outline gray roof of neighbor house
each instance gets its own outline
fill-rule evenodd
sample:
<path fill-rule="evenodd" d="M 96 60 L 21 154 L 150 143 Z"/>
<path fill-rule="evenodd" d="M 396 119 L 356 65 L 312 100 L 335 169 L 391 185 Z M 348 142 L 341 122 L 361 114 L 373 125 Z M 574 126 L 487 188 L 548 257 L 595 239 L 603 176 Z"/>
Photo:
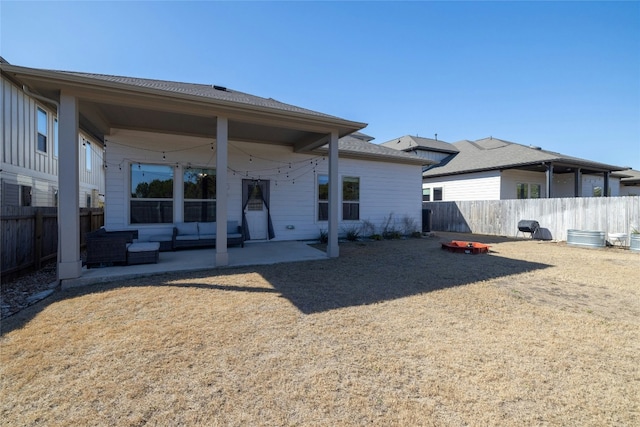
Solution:
<path fill-rule="evenodd" d="M 620 177 L 620 182 L 624 185 L 631 185 L 633 186 L 640 185 L 640 171 L 635 170 L 631 169 L 628 169 L 623 171 L 614 173 L 616 174 L 614 175 Z"/>
<path fill-rule="evenodd" d="M 338 149 L 341 157 L 365 158 L 371 160 L 375 160 L 418 165 L 422 166 L 427 165 L 434 164 L 435 162 L 401 151 L 399 151 L 369 142 L 374 138 L 359 132 L 356 132 L 339 139 Z M 318 150 L 319 152 L 326 153 L 328 149 L 327 144 Z"/>
<path fill-rule="evenodd" d="M 593 172 L 620 171 L 628 168 L 595 162 L 542 149 L 539 147 L 527 146 L 495 138 L 490 137 L 474 141 L 464 140 L 452 144 L 460 151 L 456 154 L 450 156 L 439 164 L 428 168 L 423 174 L 424 178 L 500 169 L 521 169 L 538 171 L 544 170 L 543 164 L 554 164 L 554 173 L 565 173 L 578 167 L 583 169 L 584 173 Z"/>
<path fill-rule="evenodd" d="M 379 144 L 381 145 L 398 150 L 407 151 L 421 150 L 432 151 L 447 153 L 457 153 L 458 149 L 451 144 L 440 140 L 414 136 L 407 135 Z"/>

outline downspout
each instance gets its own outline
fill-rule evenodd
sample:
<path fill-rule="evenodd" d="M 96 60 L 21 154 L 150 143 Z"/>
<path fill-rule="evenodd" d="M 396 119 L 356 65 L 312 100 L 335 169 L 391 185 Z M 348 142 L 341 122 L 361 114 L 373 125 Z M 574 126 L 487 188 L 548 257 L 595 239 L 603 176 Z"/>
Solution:
<path fill-rule="evenodd" d="M 56 101 L 34 93 L 30 91 L 26 85 L 23 85 L 22 88 L 25 93 L 31 97 L 32 97 L 41 101 L 44 102 L 50 103 L 56 106 L 56 114 L 58 113 L 60 106 L 59 102 Z"/>

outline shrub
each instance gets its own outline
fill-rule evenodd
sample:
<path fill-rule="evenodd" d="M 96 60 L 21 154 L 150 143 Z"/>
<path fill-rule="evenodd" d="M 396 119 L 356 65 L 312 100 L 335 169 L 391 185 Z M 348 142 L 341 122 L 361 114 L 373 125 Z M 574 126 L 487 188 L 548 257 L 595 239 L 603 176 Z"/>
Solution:
<path fill-rule="evenodd" d="M 319 242 L 324 244 L 328 243 L 328 231 L 325 229 L 320 229 L 319 240 Z"/>
<path fill-rule="evenodd" d="M 386 239 L 397 239 L 401 237 L 401 233 L 396 227 L 395 221 L 393 219 L 393 213 L 391 213 L 384 218 L 382 228 L 381 226 L 382 232 L 382 237 Z"/>
<path fill-rule="evenodd" d="M 413 235 L 413 233 L 418 231 L 420 230 L 415 219 L 415 218 L 406 215 L 402 217 L 401 222 L 401 230 L 403 235 L 408 236 Z"/>
<path fill-rule="evenodd" d="M 376 226 L 369 220 L 363 220 L 360 227 L 360 231 L 362 235 L 373 239 L 373 237 L 376 233 Z"/>
<path fill-rule="evenodd" d="M 356 225 L 353 225 L 344 229 L 346 237 L 347 241 L 356 241 L 359 239 L 360 235 L 360 227 Z"/>

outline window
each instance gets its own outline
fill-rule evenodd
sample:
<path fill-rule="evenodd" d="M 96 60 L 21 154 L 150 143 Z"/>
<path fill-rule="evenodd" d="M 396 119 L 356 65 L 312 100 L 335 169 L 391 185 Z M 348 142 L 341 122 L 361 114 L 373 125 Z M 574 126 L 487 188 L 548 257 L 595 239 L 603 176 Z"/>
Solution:
<path fill-rule="evenodd" d="M 318 221 L 328 221 L 328 203 L 329 183 L 328 176 L 324 175 L 318 175 Z"/>
<path fill-rule="evenodd" d="M 216 220 L 216 171 L 213 169 L 206 169 L 190 168 L 185 170 L 183 175 L 184 197 L 184 222 L 212 222 Z"/>
<path fill-rule="evenodd" d="M 423 195 L 422 200 L 424 202 L 429 202 L 430 200 L 430 188 L 423 188 L 422 193 L 423 191 Z"/>
<path fill-rule="evenodd" d="M 356 177 L 344 177 L 343 180 L 342 194 L 343 202 L 343 220 L 359 220 L 359 194 L 360 180 Z"/>
<path fill-rule="evenodd" d="M 32 187 L 30 186 L 22 186 L 21 184 L 20 188 L 21 192 L 21 202 L 20 206 L 31 206 L 32 204 Z"/>
<path fill-rule="evenodd" d="M 528 197 L 528 184 L 522 183 L 518 183 L 516 186 L 517 195 L 517 199 L 527 199 Z"/>
<path fill-rule="evenodd" d="M 47 112 L 38 107 L 37 112 L 37 149 L 42 152 L 47 153 L 48 124 L 48 117 Z"/>
<path fill-rule="evenodd" d="M 54 150 L 54 156 L 58 157 L 58 120 L 56 119 L 54 119 L 54 132 L 53 136 Z"/>
<path fill-rule="evenodd" d="M 252 191 L 247 204 L 247 210 L 252 211 L 262 211 L 264 206 L 263 196 L 262 191 L 259 185 L 255 185 Z"/>
<path fill-rule="evenodd" d="M 541 184 L 517 183 L 516 188 L 516 195 L 517 199 L 540 198 L 541 196 Z"/>
<path fill-rule="evenodd" d="M 541 185 L 539 184 L 531 184 L 529 185 L 530 193 L 530 198 L 540 198 L 541 196 Z"/>
<path fill-rule="evenodd" d="M 130 198 L 130 223 L 134 224 L 141 223 L 173 223 L 173 191 L 174 171 L 171 166 L 146 164 L 132 164 L 130 168 L 131 195 Z"/>
<path fill-rule="evenodd" d="M 85 147 L 85 167 L 87 171 L 91 171 L 92 165 L 92 154 L 91 145 L 89 141 L 84 140 L 83 144 Z"/>
<path fill-rule="evenodd" d="M 441 187 L 435 187 L 437 188 L 433 188 L 433 200 L 436 201 L 442 201 L 443 199 L 443 188 Z"/>

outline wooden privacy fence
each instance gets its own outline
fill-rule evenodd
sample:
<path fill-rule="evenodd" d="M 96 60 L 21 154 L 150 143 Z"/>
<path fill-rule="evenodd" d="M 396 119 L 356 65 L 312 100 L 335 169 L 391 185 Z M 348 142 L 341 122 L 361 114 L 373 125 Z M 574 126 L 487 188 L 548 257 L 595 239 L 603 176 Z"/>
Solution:
<path fill-rule="evenodd" d="M 541 230 L 540 237 L 561 241 L 567 240 L 567 230 L 572 229 L 630 234 L 633 228 L 640 230 L 640 196 L 615 197 L 563 198 L 539 199 L 441 202 L 424 202 L 423 209 L 431 209 L 432 230 L 470 233 L 511 237 L 522 236 L 518 231 L 518 221 L 523 220 L 535 220 L 539 222 Z"/>
<path fill-rule="evenodd" d="M 57 207 L 35 207 L 3 206 L 0 211 L 1 241 L 1 252 L 0 256 L 2 278 L 23 270 L 40 268 L 42 263 L 56 258 L 58 245 L 58 234 Z M 84 238 L 85 233 L 100 228 L 104 223 L 104 214 L 102 208 L 81 208 L 79 213 L 80 225 L 80 242 L 83 247 L 85 243 Z"/>

